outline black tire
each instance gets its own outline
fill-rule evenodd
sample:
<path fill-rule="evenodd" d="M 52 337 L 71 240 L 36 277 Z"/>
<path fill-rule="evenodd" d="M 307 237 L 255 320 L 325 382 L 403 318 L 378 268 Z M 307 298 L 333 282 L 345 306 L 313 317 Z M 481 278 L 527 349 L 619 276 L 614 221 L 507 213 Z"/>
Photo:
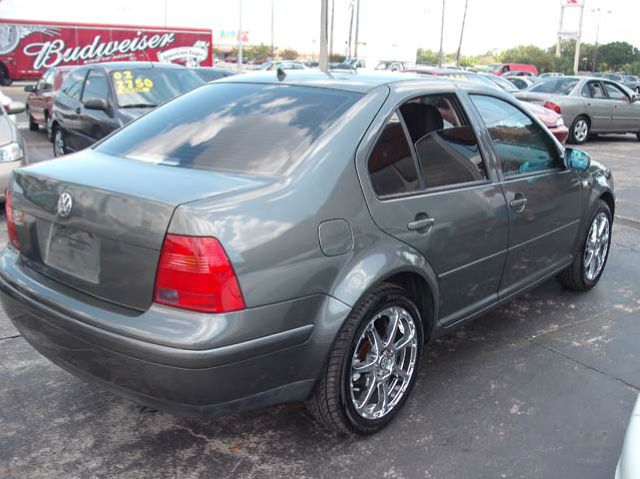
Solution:
<path fill-rule="evenodd" d="M 382 284 L 359 301 L 348 317 L 337 336 L 326 363 L 312 395 L 307 401 L 307 407 L 314 418 L 327 427 L 342 433 L 372 434 L 382 429 L 395 417 L 406 401 L 415 383 L 419 368 L 424 342 L 423 327 L 419 311 L 404 289 L 391 284 Z M 351 370 L 351 359 L 361 336 L 371 320 L 380 312 L 392 305 L 402 307 L 413 316 L 417 338 L 417 359 L 406 389 L 395 406 L 385 415 L 377 419 L 367 419 L 358 414 L 352 402 L 349 388 L 352 375 Z"/>
<path fill-rule="evenodd" d="M 640 132 L 637 132 L 636 135 L 638 141 L 640 141 Z"/>
<path fill-rule="evenodd" d="M 54 157 L 60 157 L 67 153 L 66 146 L 66 141 L 64 131 L 62 128 L 57 125 L 53 127 L 53 149 Z M 58 136 L 59 134 L 59 140 L 61 143 L 57 142 Z"/>
<path fill-rule="evenodd" d="M 5 66 L 0 64 L 0 86 L 10 86 L 12 82 L 12 81 L 9 77 L 8 72 Z"/>
<path fill-rule="evenodd" d="M 586 142 L 589 137 L 590 131 L 590 123 L 589 118 L 583 115 L 579 115 L 579 116 L 575 118 L 569 130 L 569 137 L 568 142 L 572 144 L 582 144 Z"/>
<path fill-rule="evenodd" d="M 559 274 L 557 278 L 560 284 L 565 288 L 574 291 L 587 291 L 594 287 L 599 281 L 605 269 L 609 254 L 612 234 L 613 220 L 610 209 L 607 203 L 599 199 L 594 206 L 588 221 L 583 226 L 572 264 Z M 586 270 L 584 263 L 588 237 L 592 225 L 596 217 L 603 212 L 608 221 L 609 231 L 606 254 L 601 268 L 597 275 L 591 279 L 587 277 Z"/>
<path fill-rule="evenodd" d="M 31 131 L 37 131 L 39 130 L 39 126 L 35 121 L 32 116 L 28 107 L 27 106 L 26 113 L 28 119 L 29 127 L 30 132 Z"/>

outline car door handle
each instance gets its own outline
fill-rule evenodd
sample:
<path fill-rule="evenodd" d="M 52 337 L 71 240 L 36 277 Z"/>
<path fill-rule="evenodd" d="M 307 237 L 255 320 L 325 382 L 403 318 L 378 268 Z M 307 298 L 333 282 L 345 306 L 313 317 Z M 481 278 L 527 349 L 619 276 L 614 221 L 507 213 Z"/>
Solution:
<path fill-rule="evenodd" d="M 435 224 L 435 218 L 425 217 L 421 217 L 417 216 L 415 220 L 408 223 L 407 228 L 411 231 L 418 231 L 425 230 Z"/>
<path fill-rule="evenodd" d="M 510 205 L 515 211 L 519 213 L 523 212 L 526 207 L 527 203 L 527 198 L 523 195 L 519 193 L 519 194 L 516 195 L 514 199 L 510 201 Z"/>

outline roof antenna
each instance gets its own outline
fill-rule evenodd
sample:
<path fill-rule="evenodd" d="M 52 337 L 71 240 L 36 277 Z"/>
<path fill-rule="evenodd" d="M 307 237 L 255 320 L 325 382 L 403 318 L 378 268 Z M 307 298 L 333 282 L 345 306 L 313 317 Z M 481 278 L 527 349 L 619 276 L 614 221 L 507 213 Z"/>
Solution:
<path fill-rule="evenodd" d="M 282 67 L 278 67 L 277 70 L 277 78 L 279 81 L 283 81 L 286 77 L 286 74 Z"/>

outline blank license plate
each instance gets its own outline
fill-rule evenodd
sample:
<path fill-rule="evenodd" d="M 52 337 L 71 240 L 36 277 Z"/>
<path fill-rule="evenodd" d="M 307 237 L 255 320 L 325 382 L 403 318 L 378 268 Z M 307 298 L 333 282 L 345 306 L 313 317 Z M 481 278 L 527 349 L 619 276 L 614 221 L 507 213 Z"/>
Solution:
<path fill-rule="evenodd" d="M 45 263 L 51 267 L 88 282 L 95 284 L 99 284 L 100 266 L 100 240 L 95 235 L 64 226 L 52 224 L 51 238 L 49 242 Z"/>

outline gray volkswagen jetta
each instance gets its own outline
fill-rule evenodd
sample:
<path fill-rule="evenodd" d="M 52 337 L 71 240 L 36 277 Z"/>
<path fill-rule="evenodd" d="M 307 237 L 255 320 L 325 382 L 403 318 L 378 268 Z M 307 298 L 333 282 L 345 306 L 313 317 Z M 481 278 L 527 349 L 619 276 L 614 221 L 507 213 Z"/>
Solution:
<path fill-rule="evenodd" d="M 7 313 L 29 344 L 66 370 L 140 403 L 188 415 L 224 414 L 291 401 L 305 401 L 319 421 L 345 432 L 372 433 L 386 425 L 404 405 L 415 381 L 427 342 L 554 276 L 568 289 L 584 291 L 594 287 L 603 273 L 609 250 L 614 209 L 612 173 L 578 150 L 564 150 L 544 126 L 513 98 L 487 86 L 396 74 L 346 75 L 312 72 L 277 74 L 268 72 L 234 77 L 201 87 L 162 106 L 83 152 L 14 171 L 6 207 L 10 244 L 0 255 L 0 297 Z"/>

